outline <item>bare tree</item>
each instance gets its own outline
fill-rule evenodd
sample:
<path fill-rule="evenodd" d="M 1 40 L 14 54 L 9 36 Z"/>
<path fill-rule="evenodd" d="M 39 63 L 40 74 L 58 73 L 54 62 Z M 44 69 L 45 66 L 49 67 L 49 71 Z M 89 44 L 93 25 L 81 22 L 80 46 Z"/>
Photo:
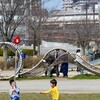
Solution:
<path fill-rule="evenodd" d="M 90 41 L 93 39 L 94 35 L 96 35 L 95 23 L 91 22 L 93 21 L 87 20 L 87 21 L 83 19 L 84 20 L 82 20 L 75 22 L 74 33 L 75 31 L 76 39 L 77 43 L 80 45 L 83 51 L 83 55 L 85 55 L 85 50 L 89 45 Z"/>
<path fill-rule="evenodd" d="M 1 17 L 0 22 L 0 32 L 4 42 L 12 42 L 12 40 L 14 36 L 15 32 L 17 28 L 23 20 L 24 19 L 26 15 L 25 12 L 28 5 L 28 4 L 21 2 L 24 0 L 16 0 L 18 1 L 13 0 L 13 3 L 12 0 L 0 0 L 0 13 Z M 7 48 L 8 47 L 4 46 L 4 52 L 3 57 L 4 55 L 4 61 L 6 61 L 7 55 Z"/>
<path fill-rule="evenodd" d="M 96 32 L 96 33 L 93 39 L 93 40 L 95 43 L 97 47 L 98 48 L 95 48 L 99 50 L 100 48 L 100 34 L 99 23 L 96 25 L 96 30 L 95 28 Z"/>
<path fill-rule="evenodd" d="M 36 47 L 37 45 L 38 47 L 38 52 L 40 52 L 39 48 L 40 48 L 41 39 L 42 27 L 43 23 L 47 20 L 47 11 L 44 9 L 43 8 L 41 2 L 40 3 L 36 2 L 35 2 L 33 6 L 34 6 L 34 8 L 30 8 L 29 18 L 28 16 L 26 20 L 25 18 L 25 23 L 28 28 L 29 39 L 31 39 L 32 40 L 33 48 L 34 51 L 33 50 L 33 54 L 33 55 L 37 55 L 36 54 L 35 50 L 36 51 Z"/>
<path fill-rule="evenodd" d="M 26 26 L 28 27 L 29 39 L 33 40 L 32 41 L 33 46 L 33 50 L 36 51 L 36 46 L 38 46 L 38 53 L 40 53 L 40 46 L 41 40 L 41 36 L 44 35 L 45 31 L 44 33 L 45 30 L 43 30 L 43 26 L 49 22 L 49 24 L 57 20 L 59 18 L 54 19 L 56 20 L 51 20 L 52 18 L 53 13 L 55 12 L 55 8 L 54 7 L 48 10 L 48 9 L 43 6 L 48 2 L 52 0 L 36 0 L 36 1 L 33 5 L 33 2 L 30 7 L 30 13 L 28 14 L 29 16 L 25 21 Z M 34 1 L 35 0 L 31 1 L 34 2 Z M 34 56 L 34 51 L 33 54 Z M 44 34 L 41 34 L 42 33 Z"/>

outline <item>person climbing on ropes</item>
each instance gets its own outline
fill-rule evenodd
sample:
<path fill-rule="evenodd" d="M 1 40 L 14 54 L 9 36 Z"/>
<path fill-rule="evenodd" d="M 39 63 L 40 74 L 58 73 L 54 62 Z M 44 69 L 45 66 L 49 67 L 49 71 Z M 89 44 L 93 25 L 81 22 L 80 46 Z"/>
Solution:
<path fill-rule="evenodd" d="M 52 93 L 52 100 L 59 100 L 59 91 L 57 87 L 57 81 L 54 79 L 53 78 L 50 82 L 51 86 L 51 89 L 47 91 L 43 92 L 40 92 L 40 94 L 45 94 Z"/>

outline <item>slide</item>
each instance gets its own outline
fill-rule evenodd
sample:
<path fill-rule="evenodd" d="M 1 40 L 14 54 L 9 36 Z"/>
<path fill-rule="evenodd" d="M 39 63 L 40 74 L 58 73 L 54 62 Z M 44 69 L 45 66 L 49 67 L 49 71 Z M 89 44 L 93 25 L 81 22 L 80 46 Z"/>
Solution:
<path fill-rule="evenodd" d="M 96 75 L 100 75 L 100 68 L 96 67 L 98 66 L 92 65 L 94 64 L 98 63 L 96 62 L 99 61 L 100 61 L 100 60 L 96 60 L 93 61 L 89 63 L 80 57 L 79 56 L 80 60 L 78 61 L 77 61 L 83 68 L 92 73 Z M 94 62 L 95 63 L 93 63 L 93 62 Z"/>

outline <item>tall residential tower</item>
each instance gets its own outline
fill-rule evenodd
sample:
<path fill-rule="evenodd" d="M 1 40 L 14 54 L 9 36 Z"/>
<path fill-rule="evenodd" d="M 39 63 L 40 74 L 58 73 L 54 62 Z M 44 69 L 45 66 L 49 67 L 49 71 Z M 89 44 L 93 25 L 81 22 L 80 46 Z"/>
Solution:
<path fill-rule="evenodd" d="M 63 0 L 63 10 L 65 11 L 71 8 L 72 8 L 73 4 L 73 0 Z"/>

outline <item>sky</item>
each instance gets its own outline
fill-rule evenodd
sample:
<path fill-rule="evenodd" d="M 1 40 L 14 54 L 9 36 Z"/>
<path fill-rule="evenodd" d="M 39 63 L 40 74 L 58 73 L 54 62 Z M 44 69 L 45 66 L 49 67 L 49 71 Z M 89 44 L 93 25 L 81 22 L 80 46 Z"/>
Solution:
<path fill-rule="evenodd" d="M 64 0 L 48 0 L 50 1 L 46 0 L 44 1 L 48 1 L 44 3 L 44 7 L 48 9 L 61 9 L 62 5 L 62 1 Z"/>

